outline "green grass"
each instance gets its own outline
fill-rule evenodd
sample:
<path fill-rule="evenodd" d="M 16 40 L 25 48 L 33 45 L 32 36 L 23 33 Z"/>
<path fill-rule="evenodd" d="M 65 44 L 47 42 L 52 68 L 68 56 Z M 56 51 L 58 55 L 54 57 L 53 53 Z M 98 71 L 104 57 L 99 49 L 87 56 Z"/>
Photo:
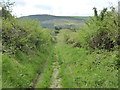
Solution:
<path fill-rule="evenodd" d="M 119 53 L 114 51 L 115 52 L 101 51 L 103 50 L 99 51 L 97 50 L 91 53 L 87 50 L 83 48 L 72 48 L 71 46 L 65 45 L 58 45 L 59 57 L 59 62 L 61 66 L 61 72 L 59 76 L 60 76 L 64 79 L 62 79 L 62 84 L 63 88 L 97 88 L 118 88 L 118 73 L 117 66 L 116 66 L 118 58 L 116 54 Z"/>
<path fill-rule="evenodd" d="M 2 66 L 3 67 L 2 72 L 3 70 L 2 77 L 3 78 L 2 81 L 3 79 L 2 83 L 3 83 L 2 87 L 5 88 L 15 88 L 20 87 L 18 88 L 30 87 L 38 72 L 39 72 L 43 69 L 42 67 L 45 63 L 47 59 L 50 54 L 51 49 L 49 45 L 49 49 L 48 47 L 47 49 L 48 46 L 47 46 L 46 49 L 42 48 L 44 49 L 42 50 L 48 50 L 45 52 L 37 52 L 36 55 L 26 55 L 26 54 L 22 52 L 18 52 L 15 57 L 9 57 L 9 56 L 4 54 L 2 58 L 3 59 Z"/>
<path fill-rule="evenodd" d="M 3 51 L 2 55 L 0 54 L 0 65 L 2 64 L 2 88 L 28 88 L 32 86 L 37 77 L 39 73 L 42 73 L 38 82 L 36 86 L 38 88 L 48 88 L 52 83 L 51 79 L 54 67 L 53 66 L 53 62 L 57 59 L 59 63 L 60 69 L 59 75 L 56 77 L 62 81 L 60 81 L 62 88 L 118 88 L 118 73 L 120 62 L 118 52 L 119 41 L 118 28 L 118 11 L 117 13 L 114 7 L 107 8 L 110 10 L 108 12 L 106 7 L 97 15 L 96 15 L 90 19 L 89 17 L 81 17 L 75 16 L 70 20 L 71 16 L 67 17 L 60 17 L 64 19 L 49 20 L 42 22 L 41 25 L 43 24 L 49 28 L 56 28 L 51 26 L 56 22 L 55 26 L 56 25 L 61 27 L 66 26 L 66 27 L 59 31 L 59 32 L 55 38 L 55 33 L 51 30 L 46 29 L 39 26 L 39 22 L 35 20 L 26 19 L 22 20 L 19 20 L 13 16 L 9 10 L 10 3 L 8 3 L 8 10 L 4 10 L 2 18 L 3 25 L 2 29 L 2 45 L 0 51 Z M 73 25 L 80 27 L 78 28 L 67 28 L 67 27 Z M 46 15 L 48 16 L 53 18 L 55 16 Z M 94 13 L 98 12 L 94 8 Z M 53 43 L 57 43 L 58 45 L 52 44 Z M 81 22 L 84 22 L 87 21 L 86 24 Z M 55 50 L 54 45 L 57 46 Z M 56 59 L 55 54 L 57 57 Z M 40 18 L 43 19 L 45 18 Z M 1 69 L 0 72 L 1 74 Z M 2 62 L 1 61 L 2 58 Z"/>
<path fill-rule="evenodd" d="M 53 71 L 53 63 L 55 59 L 54 55 L 55 53 L 54 52 L 54 48 L 51 52 L 51 54 L 47 61 L 42 73 L 41 74 L 40 78 L 36 86 L 36 88 L 49 88 L 49 87 L 51 83 L 51 79 Z"/>

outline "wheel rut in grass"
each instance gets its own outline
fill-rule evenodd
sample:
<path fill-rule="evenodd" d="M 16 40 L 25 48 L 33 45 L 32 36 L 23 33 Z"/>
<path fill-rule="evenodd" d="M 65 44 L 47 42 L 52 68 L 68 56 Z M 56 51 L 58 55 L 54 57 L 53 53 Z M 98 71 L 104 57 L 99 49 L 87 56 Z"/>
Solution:
<path fill-rule="evenodd" d="M 62 88 L 61 83 L 61 78 L 58 78 L 59 70 L 60 70 L 60 66 L 58 62 L 58 55 L 57 54 L 55 55 L 56 59 L 55 62 L 53 64 L 53 68 L 54 68 L 51 80 L 51 83 L 50 88 Z"/>
<path fill-rule="evenodd" d="M 43 68 L 42 71 L 39 72 L 36 77 L 34 81 L 32 82 L 31 87 L 32 88 L 36 88 L 36 86 L 41 79 L 42 79 L 42 75 L 44 70 L 46 67 L 47 66 L 49 57 L 48 57 L 44 65 L 43 64 Z"/>
<path fill-rule="evenodd" d="M 60 69 L 60 66 L 58 60 L 58 56 L 56 52 L 54 54 L 55 56 L 54 61 L 52 65 L 53 69 L 53 73 L 51 75 L 51 81 L 50 79 L 51 84 L 50 84 L 49 88 L 62 88 L 61 82 L 61 78 L 58 78 L 59 73 Z M 49 57 L 48 57 L 45 64 L 43 66 L 42 72 L 41 70 L 37 75 L 35 79 L 31 84 L 31 88 L 36 88 L 39 83 L 42 83 L 43 75 L 44 77 L 44 73 L 45 67 L 46 69 L 49 62 L 48 61 Z"/>

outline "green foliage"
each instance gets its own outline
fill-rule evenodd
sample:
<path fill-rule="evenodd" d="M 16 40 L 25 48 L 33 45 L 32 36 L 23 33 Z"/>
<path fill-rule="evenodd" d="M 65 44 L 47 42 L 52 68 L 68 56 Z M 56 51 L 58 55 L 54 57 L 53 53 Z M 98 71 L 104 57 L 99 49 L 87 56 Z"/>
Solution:
<path fill-rule="evenodd" d="M 2 74 L 3 78 L 2 83 L 3 81 L 3 88 L 16 88 L 31 87 L 33 84 L 35 79 L 40 72 L 43 72 L 41 76 L 41 80 L 37 83 L 36 88 L 48 88 L 51 83 L 51 77 L 53 70 L 52 65 L 55 59 L 55 54 L 57 54 L 59 61 L 60 68 L 60 72 L 58 77 L 61 78 L 63 88 L 70 88 L 68 87 L 75 88 L 118 88 L 118 73 L 120 62 L 118 52 L 118 45 L 120 45 L 118 31 L 118 16 L 116 11 L 114 7 L 110 7 L 110 10 L 107 12 L 108 8 L 104 8 L 98 15 L 97 8 L 94 8 L 94 17 L 87 21 L 85 25 L 77 30 L 72 29 L 74 28 L 63 29 L 58 32 L 54 32 L 50 30 L 40 27 L 39 22 L 35 20 L 25 19 L 17 19 L 11 15 L 10 6 L 14 4 L 9 2 L 4 5 L 3 9 L 3 16 L 2 20 L 3 24 L 2 29 L 2 43 L 3 51 L 2 55 L 3 63 L 3 72 Z M 55 44 L 57 39 L 57 47 L 56 45 L 57 52 L 54 52 L 54 42 Z M 80 17 L 74 17 L 74 19 L 78 19 Z M 57 30 L 62 29 L 57 27 Z M 61 18 L 66 18 L 65 16 Z"/>
<path fill-rule="evenodd" d="M 38 49 L 39 51 L 40 47 L 42 47 L 43 46 L 51 43 L 51 40 L 50 31 L 46 30 L 48 29 L 44 29 L 40 27 L 39 28 L 39 23 L 37 21 L 33 20 L 28 20 L 30 19 L 20 21 L 15 19 L 9 21 L 8 19 L 4 20 L 3 18 L 3 22 L 2 35 L 3 33 L 2 37 L 3 43 L 2 42 L 3 46 L 3 51 L 6 52 L 12 53 L 15 54 L 17 50 L 20 50 L 27 53 L 28 51 Z"/>
<path fill-rule="evenodd" d="M 49 54 L 51 44 L 51 40 L 50 31 L 47 30 L 40 27 L 37 21 L 28 20 L 20 21 L 16 20 L 10 21 L 7 19 L 5 20 L 3 20 L 3 29 L 2 34 L 3 54 L 3 86 L 6 87 L 29 87 L 31 82 L 39 71 L 39 69 L 45 62 L 47 58 L 46 58 Z M 9 72 L 7 71 L 5 70 L 9 70 Z M 10 57 L 7 56 L 9 55 Z M 14 75 L 19 75 L 17 76 Z M 48 47 L 50 48 L 47 48 Z"/>
<path fill-rule="evenodd" d="M 63 28 L 62 27 L 56 26 L 55 25 L 55 30 L 59 30 Z"/>
<path fill-rule="evenodd" d="M 93 37 L 90 36 L 88 36 L 92 38 L 88 39 L 88 40 L 92 42 L 89 42 L 90 46 L 92 44 L 90 43 L 99 44 L 101 48 L 104 44 L 105 45 L 109 47 L 105 42 L 109 41 L 108 44 L 112 44 L 115 46 L 108 48 L 108 51 L 109 49 L 114 47 L 114 50 L 117 46 L 117 43 L 119 35 L 118 34 L 118 16 L 117 12 L 114 7 L 110 7 L 110 11 L 107 11 L 107 8 L 104 8 L 97 17 L 97 20 L 96 17 L 90 18 L 92 19 L 87 22 L 89 33 L 90 32 L 92 36 Z M 94 42 L 94 39 L 97 35 L 98 39 L 97 37 L 98 40 L 96 41 L 97 43 Z M 104 33 L 107 33 L 104 35 L 102 36 L 103 32 Z M 100 40 L 100 38 L 104 39 L 102 40 Z M 103 47 L 103 49 L 107 49 L 106 48 Z M 101 34 L 102 37 L 99 37 Z M 96 45 L 95 46 L 96 48 Z"/>
<path fill-rule="evenodd" d="M 1 2 L 2 6 L 2 10 L 0 10 L 0 14 L 1 13 L 3 18 L 6 19 L 10 19 L 14 17 L 14 16 L 11 15 L 12 10 L 11 9 L 11 8 L 14 4 L 14 2 L 10 2 L 9 0 L 5 2 L 6 1 L 3 1 Z"/>
<path fill-rule="evenodd" d="M 4 89 L 5 88 L 9 87 L 7 88 L 13 87 L 11 88 L 18 87 L 30 87 L 31 83 L 34 79 L 35 78 L 37 73 L 42 70 L 42 66 L 44 65 L 46 61 L 48 56 L 50 55 L 51 47 L 52 44 L 51 41 L 50 31 L 47 30 L 40 27 L 38 22 L 34 20 L 29 20 L 29 19 L 21 21 L 20 21 L 16 19 L 9 20 L 7 19 L 3 19 L 3 28 L 2 34 L 3 54 L 3 82 L 2 80 Z"/>
<path fill-rule="evenodd" d="M 96 7 L 95 10 L 95 16 L 90 19 L 86 24 L 84 27 L 78 28 L 80 29 L 75 31 L 77 32 L 73 32 L 69 30 L 61 30 L 59 34 L 58 35 L 58 45 L 57 45 L 59 57 L 59 63 L 61 67 L 61 70 L 59 75 L 62 79 L 62 84 L 63 88 L 110 88 L 118 88 L 118 79 L 119 61 L 120 63 L 118 52 L 118 44 L 119 46 L 118 37 L 119 39 L 118 30 L 118 17 L 117 13 L 114 8 L 115 7 L 110 7 L 110 9 L 111 10 L 107 11 L 109 9 L 105 8 L 98 14 Z"/>
<path fill-rule="evenodd" d="M 62 79 L 62 84 L 63 88 L 70 88 L 68 87 L 75 88 L 118 88 L 118 69 L 116 65 L 117 63 L 118 58 L 116 54 L 119 52 L 110 52 L 99 50 L 95 50 L 94 52 L 90 53 L 91 52 L 83 48 L 72 48 L 71 46 L 65 45 L 58 45 L 59 55 L 59 62 L 61 66 L 61 70 L 60 75 Z"/>
<path fill-rule="evenodd" d="M 32 82 L 33 82 L 38 72 L 39 73 L 41 70 L 42 72 L 43 66 L 45 63 L 47 59 L 50 54 L 50 48 L 45 47 L 48 49 L 46 50 L 47 49 L 42 49 L 46 51 L 46 52 L 42 53 L 44 52 L 42 52 L 35 53 L 39 55 L 29 55 L 29 56 L 22 52 L 21 51 L 16 54 L 15 58 L 11 58 L 6 55 L 3 55 L 2 57 L 3 59 L 2 64 L 3 62 L 2 67 L 3 67 L 2 72 L 2 84 L 3 88 L 17 88 L 30 87 Z"/>
<path fill-rule="evenodd" d="M 6 17 L 2 18 L 2 25 L 3 23 L 2 30 L 2 52 L 3 50 L 2 57 L 2 68 L 3 66 L 2 73 L 3 78 L 2 81 L 2 87 L 5 88 L 16 88 L 31 87 L 31 84 L 34 80 L 37 74 L 42 71 L 44 65 L 49 55 L 50 56 L 51 56 L 52 44 L 52 36 L 50 35 L 51 31 L 47 29 L 41 28 L 38 21 L 34 20 L 27 19 L 19 20 L 13 17 L 13 18 Z M 10 11 L 9 13 L 11 14 Z M 9 7 L 9 4 L 8 5 Z"/>
<path fill-rule="evenodd" d="M 61 38 L 64 38 L 65 42 L 67 43 L 71 42 L 69 43 L 74 44 L 76 43 L 83 47 L 90 49 L 89 48 L 97 49 L 95 48 L 102 49 L 111 50 L 115 49 L 114 50 L 118 48 L 119 41 L 118 28 L 118 16 L 116 11 L 114 7 L 110 7 L 110 9 L 111 10 L 107 11 L 107 8 L 105 8 L 99 13 L 101 14 L 95 14 L 95 16 L 90 18 L 90 20 L 85 23 L 87 24 L 77 30 L 75 31 L 77 32 L 70 32 L 70 30 L 68 34 L 68 30 L 66 33 L 66 30 L 62 30 L 61 32 L 63 32 L 60 34 L 64 33 L 64 36 Z M 95 7 L 94 10 L 95 8 L 95 13 L 97 13 L 97 11 Z M 77 34 L 74 34 L 75 33 Z"/>

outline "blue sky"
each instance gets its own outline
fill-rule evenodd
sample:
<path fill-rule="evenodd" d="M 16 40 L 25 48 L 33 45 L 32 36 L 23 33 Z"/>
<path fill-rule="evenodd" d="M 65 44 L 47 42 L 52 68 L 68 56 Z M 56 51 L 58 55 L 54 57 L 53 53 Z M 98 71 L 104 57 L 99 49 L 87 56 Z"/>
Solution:
<path fill-rule="evenodd" d="M 15 6 L 13 8 L 13 14 L 18 17 L 23 16 L 31 15 L 36 14 L 48 14 L 60 16 L 92 16 L 93 14 L 93 7 L 97 7 L 97 8 L 99 11 L 103 9 L 101 8 L 108 7 L 111 5 L 117 6 L 117 4 L 118 0 L 11 0 L 9 1 L 15 2 Z"/>

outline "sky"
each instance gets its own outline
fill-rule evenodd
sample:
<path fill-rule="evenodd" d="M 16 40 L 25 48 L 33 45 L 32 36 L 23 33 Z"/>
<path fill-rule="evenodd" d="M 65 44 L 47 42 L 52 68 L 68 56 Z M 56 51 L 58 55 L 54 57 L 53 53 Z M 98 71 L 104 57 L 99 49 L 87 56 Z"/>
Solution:
<path fill-rule="evenodd" d="M 98 10 L 99 11 L 103 9 L 104 7 L 108 7 L 112 5 L 114 6 L 118 6 L 117 5 L 118 0 L 9 0 L 16 3 L 15 4 L 13 8 L 13 14 L 18 17 L 30 15 L 39 14 L 46 14 L 60 16 L 93 16 L 93 7 L 96 7 Z"/>

